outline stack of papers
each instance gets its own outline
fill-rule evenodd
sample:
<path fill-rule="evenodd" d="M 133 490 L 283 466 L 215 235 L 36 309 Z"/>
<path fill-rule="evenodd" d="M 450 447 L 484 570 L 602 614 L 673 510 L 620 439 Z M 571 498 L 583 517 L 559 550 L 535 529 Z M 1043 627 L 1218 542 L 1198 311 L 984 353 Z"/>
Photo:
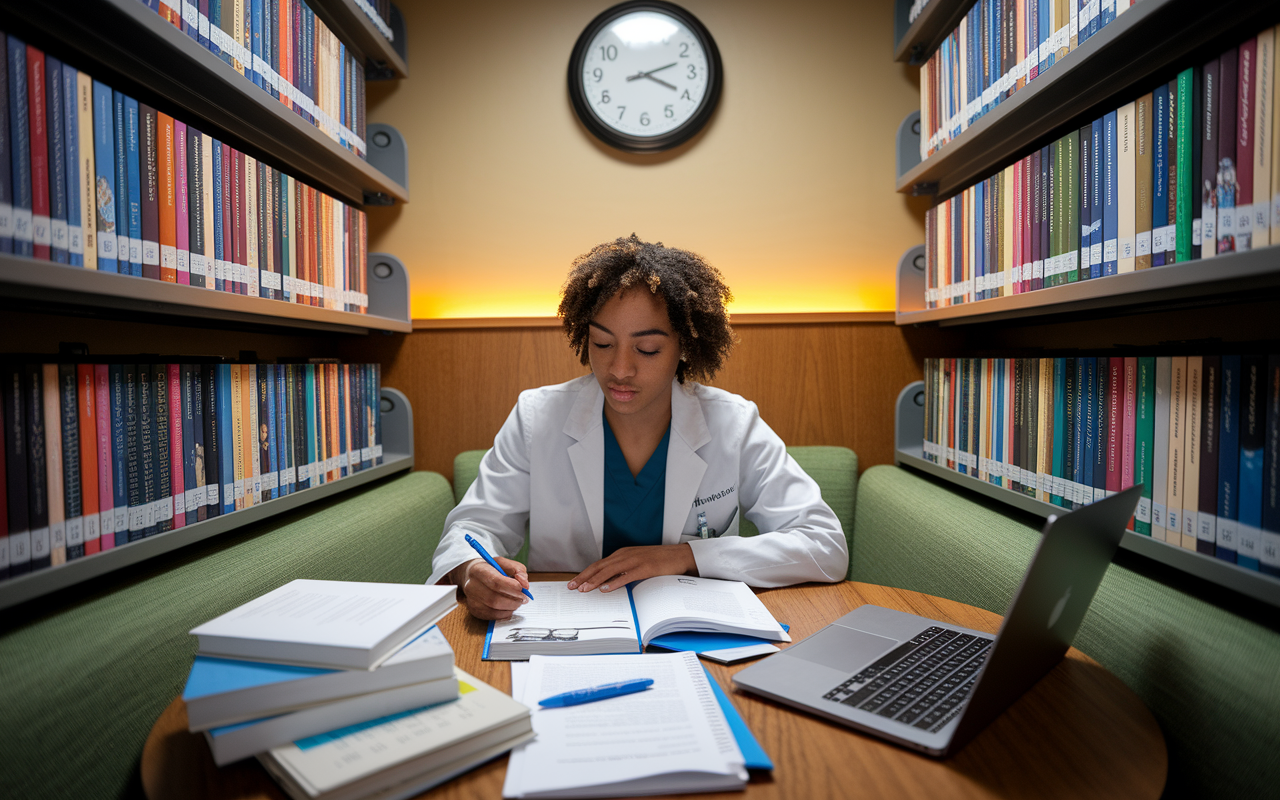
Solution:
<path fill-rule="evenodd" d="M 456 699 L 460 692 L 453 671 L 453 651 L 433 623 L 456 606 L 453 587 L 296 580 L 192 630 L 200 639 L 200 649 L 184 690 L 191 732 L 203 731 L 217 765 L 224 765 L 292 741 L 364 721 Z"/>
<path fill-rule="evenodd" d="M 532 657 L 527 665 L 512 664 L 513 695 L 531 709 L 537 738 L 512 752 L 503 789 L 504 798 L 573 798 L 741 790 L 747 781 L 747 761 L 706 674 L 693 653 L 577 657 Z M 580 705 L 556 708 L 540 708 L 537 701 L 563 692 L 636 678 L 651 678 L 656 682 L 645 691 Z"/>
<path fill-rule="evenodd" d="M 456 701 L 375 720 L 275 748 L 259 756 L 259 760 L 294 800 L 355 800 L 362 798 L 393 800 L 412 796 L 452 778 L 529 740 L 533 736 L 528 708 L 461 670 L 456 671 L 462 696 Z"/>

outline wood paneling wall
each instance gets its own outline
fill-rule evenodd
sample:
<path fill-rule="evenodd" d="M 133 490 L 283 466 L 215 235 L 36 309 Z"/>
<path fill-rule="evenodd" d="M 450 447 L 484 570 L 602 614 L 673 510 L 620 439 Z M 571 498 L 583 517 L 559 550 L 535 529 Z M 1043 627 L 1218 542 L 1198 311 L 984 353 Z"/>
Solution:
<path fill-rule="evenodd" d="M 893 461 L 893 407 L 901 387 L 921 377 L 922 343 L 931 333 L 897 328 L 890 322 L 843 322 L 738 324 L 739 343 L 715 385 L 756 401 L 762 416 L 789 445 L 846 445 L 858 454 L 861 468 Z M 425 329 L 406 335 L 360 341 L 349 358 L 378 360 L 384 365 L 383 384 L 403 391 L 413 405 L 417 469 L 436 471 L 451 479 L 453 458 L 463 450 L 487 448 L 523 389 L 570 380 L 586 372 L 569 350 L 561 328 L 544 326 Z"/>

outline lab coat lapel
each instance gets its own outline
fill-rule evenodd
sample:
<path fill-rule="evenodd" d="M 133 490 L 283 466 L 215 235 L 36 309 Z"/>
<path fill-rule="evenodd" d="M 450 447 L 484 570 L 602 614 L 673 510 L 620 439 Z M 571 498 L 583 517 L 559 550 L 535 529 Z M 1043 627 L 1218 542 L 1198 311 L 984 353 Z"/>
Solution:
<path fill-rule="evenodd" d="M 678 544 L 690 509 L 708 465 L 695 451 L 711 440 L 700 403 L 695 395 L 687 392 L 678 382 L 672 381 L 672 411 L 671 434 L 669 439 L 663 521 L 663 544 Z"/>
<path fill-rule="evenodd" d="M 577 441 L 567 449 L 579 490 L 585 506 L 598 554 L 603 550 L 603 494 L 604 452 L 602 420 L 604 397 L 598 383 L 593 380 L 580 392 L 562 431 Z"/>

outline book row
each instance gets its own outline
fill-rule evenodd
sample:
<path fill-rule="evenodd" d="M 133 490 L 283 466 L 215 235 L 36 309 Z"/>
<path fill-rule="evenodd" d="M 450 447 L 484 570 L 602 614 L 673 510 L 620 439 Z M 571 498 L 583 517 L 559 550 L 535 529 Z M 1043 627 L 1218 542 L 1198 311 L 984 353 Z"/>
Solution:
<path fill-rule="evenodd" d="M 141 0 L 147 6 L 223 60 L 228 65 L 345 148 L 365 158 L 365 76 L 363 62 L 319 19 L 304 0 Z"/>
<path fill-rule="evenodd" d="M 978 0 L 955 30 L 942 43 L 921 69 L 921 160 L 925 160 L 991 110 L 1052 68 L 1056 63 L 1133 5 L 1136 0 Z"/>
<path fill-rule="evenodd" d="M 1075 508 L 1135 485 L 1144 487 L 1130 531 L 1275 576 L 1280 571 L 1280 355 L 1266 355 L 1224 355 L 955 359 L 925 359 L 925 458 L 955 471 L 1054 505 Z"/>
<path fill-rule="evenodd" d="M 123 362 L 2 365 L 4 447 L 0 455 L 0 579 L 58 565 L 343 478 L 382 463 L 379 366 L 331 363 L 281 364 Z"/>
<path fill-rule="evenodd" d="M 1 36 L 0 115 L 8 124 L 0 140 L 0 250 L 65 264 L 229 292 L 358 313 L 367 312 L 367 222 L 363 212 L 321 192 L 163 112 L 135 100 L 15 38 Z"/>
<path fill-rule="evenodd" d="M 374 24 L 383 37 L 390 41 L 394 41 L 394 33 L 390 26 L 391 16 L 391 0 L 355 0 L 357 5 Z"/>
<path fill-rule="evenodd" d="M 1280 122 L 1275 63 L 1277 28 L 1271 28 L 1205 64 L 1180 71 L 1176 78 L 1041 148 L 926 212 L 926 307 L 937 308 L 1267 246 L 1280 241 L 1280 139 L 1274 132 Z"/>

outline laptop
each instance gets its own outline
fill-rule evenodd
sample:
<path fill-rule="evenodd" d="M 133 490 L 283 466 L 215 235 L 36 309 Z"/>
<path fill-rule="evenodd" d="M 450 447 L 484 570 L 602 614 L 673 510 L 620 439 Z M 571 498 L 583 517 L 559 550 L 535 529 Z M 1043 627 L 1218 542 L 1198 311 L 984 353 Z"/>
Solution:
<path fill-rule="evenodd" d="M 1059 517 L 1048 518 L 1039 544 L 996 636 L 881 607 L 865 604 L 803 640 L 732 676 L 736 686 L 930 755 L 945 756 L 958 751 L 1062 660 L 1086 613 L 1140 497 L 1140 484 Z"/>

